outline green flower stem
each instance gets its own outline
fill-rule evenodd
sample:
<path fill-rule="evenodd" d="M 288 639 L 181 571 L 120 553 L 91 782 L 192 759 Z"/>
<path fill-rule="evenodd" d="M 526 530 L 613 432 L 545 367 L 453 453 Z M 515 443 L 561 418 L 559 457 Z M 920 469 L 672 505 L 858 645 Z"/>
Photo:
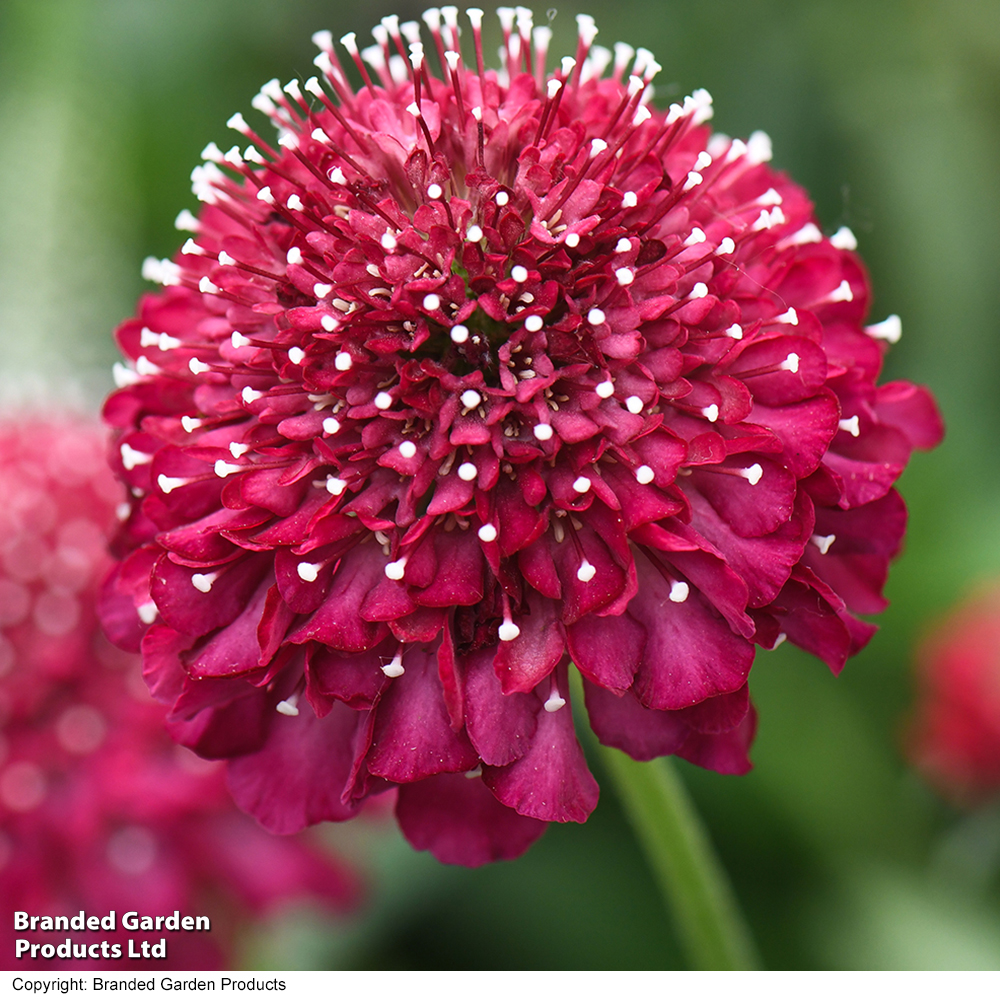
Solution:
<path fill-rule="evenodd" d="M 759 968 L 758 957 L 727 877 L 712 848 L 707 833 L 676 770 L 667 757 L 639 763 L 617 749 L 597 745 L 603 767 L 613 780 L 621 803 L 655 875 L 692 969 L 704 970 L 741 970 Z"/>

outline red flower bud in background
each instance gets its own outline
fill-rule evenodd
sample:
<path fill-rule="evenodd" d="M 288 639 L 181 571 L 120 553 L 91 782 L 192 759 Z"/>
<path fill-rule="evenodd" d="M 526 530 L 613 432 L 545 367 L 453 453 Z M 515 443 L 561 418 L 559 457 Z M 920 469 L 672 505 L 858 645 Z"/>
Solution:
<path fill-rule="evenodd" d="M 849 229 L 824 238 L 804 192 L 768 166 L 771 141 L 761 132 L 744 142 L 708 132 L 712 98 L 702 90 L 662 113 L 647 105 L 658 66 L 648 51 L 594 46 L 595 26 L 582 16 L 577 56 L 547 68 L 548 28 L 532 29 L 530 11 L 501 9 L 505 68 L 484 70 L 478 11 L 470 11 L 475 67 L 463 65 L 454 7 L 425 13 L 432 41 L 426 54 L 416 25 L 385 18 L 362 54 L 352 33 L 341 40 L 364 82 L 352 88 L 326 31 L 317 34 L 319 78 L 265 86 L 252 104 L 278 129 L 276 141 L 234 115 L 245 148 L 208 146 L 192 180 L 203 210 L 177 219 L 192 235 L 174 261 L 147 261 L 145 275 L 167 286 L 117 331 L 127 363 L 104 413 L 117 432 L 113 462 L 133 499 L 117 545 L 122 560 L 104 595 L 105 623 L 118 642 L 143 651 L 147 681 L 170 709 L 174 737 L 207 757 L 227 758 L 235 799 L 274 831 L 352 816 L 366 796 L 398 787 L 397 816 L 408 839 L 447 861 L 473 865 L 522 853 L 550 821 L 585 820 L 599 793 L 573 732 L 567 670 L 571 659 L 582 674 L 590 722 L 599 739 L 640 759 L 671 753 L 724 773 L 744 773 L 756 722 L 746 684 L 757 644 L 770 649 L 786 637 L 839 669 L 875 629 L 855 616 L 882 610 L 881 587 L 905 529 L 905 507 L 892 487 L 914 448 L 934 446 L 942 427 L 929 393 L 905 382 L 876 386 L 886 344 L 899 338 L 898 317 L 865 327 L 870 291 Z"/>
<path fill-rule="evenodd" d="M 907 741 L 908 757 L 927 779 L 947 797 L 959 803 L 970 804 L 996 794 L 1000 787 L 1000 584 L 994 583 L 956 606 L 923 641 L 918 652 L 918 698 Z"/>
<path fill-rule="evenodd" d="M 0 834 L 0 892 L 6 907 L 1 944 L 11 968 L 94 965 L 127 966 L 128 939 L 168 940 L 165 968 L 222 968 L 234 962 L 235 933 L 249 919 L 290 901 L 314 898 L 340 911 L 356 903 L 359 885 L 352 871 L 304 839 L 272 837 L 231 806 L 220 767 L 173 743 L 163 728 L 164 711 L 150 696 L 141 678 L 139 657 L 114 649 L 101 634 L 94 607 L 99 583 L 110 567 L 104 548 L 121 490 L 104 463 L 105 435 L 97 425 L 69 419 L 0 423 Z M 99 917 L 116 910 L 115 933 L 46 933 L 14 930 L 13 910 L 35 915 L 77 915 L 81 909 Z M 212 932 L 129 933 L 121 927 L 121 915 L 130 910 L 152 915 L 207 915 Z M 42 945 L 64 945 L 68 936 L 78 947 L 103 941 L 122 946 L 123 961 L 86 956 L 15 955 L 15 939 Z"/>

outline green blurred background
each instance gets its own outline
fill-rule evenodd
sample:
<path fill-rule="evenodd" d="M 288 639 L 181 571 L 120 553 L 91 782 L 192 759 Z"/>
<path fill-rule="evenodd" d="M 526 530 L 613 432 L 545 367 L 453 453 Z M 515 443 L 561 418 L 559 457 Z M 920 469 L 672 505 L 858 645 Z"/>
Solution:
<path fill-rule="evenodd" d="M 882 631 L 837 680 L 818 661 L 787 646 L 758 658 L 751 680 L 761 719 L 752 775 L 733 779 L 682 767 L 770 968 L 1000 968 L 1000 812 L 957 813 L 938 801 L 901 758 L 901 736 L 912 695 L 911 660 L 925 625 L 983 578 L 1000 573 L 1000 91 L 1000 7 L 995 0 L 639 2 L 588 2 L 583 8 L 555 7 L 553 54 L 572 52 L 578 10 L 595 15 L 605 45 L 620 39 L 651 48 L 665 68 L 656 82 L 660 104 L 704 85 L 715 95 L 715 127 L 735 136 L 763 128 L 774 138 L 775 164 L 809 189 L 826 232 L 846 223 L 855 231 L 875 287 L 874 321 L 897 311 L 905 334 L 887 363 L 886 376 L 931 384 L 949 424 L 945 446 L 914 460 L 901 485 L 912 514 L 906 551 L 894 569 Z M 73 379 L 79 399 L 97 407 L 116 356 L 109 333 L 143 289 L 138 267 L 145 255 L 170 256 L 181 242 L 172 221 L 182 207 L 196 208 L 187 177 L 209 139 L 227 145 L 225 122 L 269 77 L 311 76 L 314 29 L 366 32 L 386 12 L 415 17 L 423 7 L 405 3 L 299 0 L 1 0 L 0 13 L 0 403 L 43 397 Z M 472 872 L 447 868 L 409 849 L 387 823 L 328 830 L 329 841 L 364 865 L 373 886 L 370 906 L 355 923 L 330 924 L 303 910 L 250 933 L 243 955 L 247 968 L 677 968 L 683 964 L 648 871 L 606 781 L 601 803 L 586 826 L 553 827 L 522 860 Z"/>

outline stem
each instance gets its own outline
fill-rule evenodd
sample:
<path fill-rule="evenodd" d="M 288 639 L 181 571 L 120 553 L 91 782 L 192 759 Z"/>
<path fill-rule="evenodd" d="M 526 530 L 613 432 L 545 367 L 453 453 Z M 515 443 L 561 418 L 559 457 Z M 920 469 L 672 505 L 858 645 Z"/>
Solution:
<path fill-rule="evenodd" d="M 667 757 L 639 763 L 617 749 L 599 746 L 601 760 L 616 786 L 620 801 L 653 870 L 692 968 L 702 970 L 730 970 L 759 968 L 758 957 L 726 875 L 713 850 L 702 823 L 677 772 Z"/>

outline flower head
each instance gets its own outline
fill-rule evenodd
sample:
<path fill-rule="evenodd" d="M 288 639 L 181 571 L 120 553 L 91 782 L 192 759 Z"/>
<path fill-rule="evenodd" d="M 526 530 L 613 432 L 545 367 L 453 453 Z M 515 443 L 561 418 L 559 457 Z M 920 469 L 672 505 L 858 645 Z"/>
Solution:
<path fill-rule="evenodd" d="M 897 318 L 864 328 L 869 288 L 848 229 L 824 238 L 803 191 L 769 168 L 770 140 L 710 136 L 711 97 L 702 90 L 662 113 L 648 105 L 658 65 L 649 51 L 594 46 L 594 21 L 581 15 L 577 55 L 547 66 L 548 28 L 533 28 L 529 11 L 501 8 L 503 68 L 484 69 L 480 11 L 469 10 L 475 65 L 464 65 L 454 7 L 427 11 L 427 48 L 416 25 L 386 17 L 363 52 L 352 33 L 341 40 L 364 83 L 355 91 L 326 31 L 317 34 L 319 76 L 282 86 L 271 80 L 252 103 L 278 130 L 273 142 L 236 114 L 228 124 L 250 145 L 208 148 L 192 179 L 203 210 L 177 219 L 193 235 L 173 261 L 148 262 L 146 275 L 165 284 L 117 334 L 129 363 L 105 412 L 118 431 L 114 464 L 135 498 L 121 541 L 122 563 L 106 594 L 107 619 L 120 641 L 140 643 L 154 692 L 171 703 L 174 735 L 203 754 L 227 758 L 235 798 L 272 830 L 350 816 L 367 795 L 398 786 L 397 816 L 408 838 L 445 860 L 473 864 L 521 853 L 548 821 L 585 820 L 598 793 L 574 735 L 566 671 L 571 659 L 583 676 L 590 721 L 599 739 L 640 758 L 672 753 L 723 772 L 744 772 L 755 722 L 746 687 L 756 644 L 770 648 L 786 636 L 840 668 L 873 632 L 850 611 L 879 611 L 886 566 L 902 535 L 905 511 L 892 486 L 915 446 L 932 446 L 941 428 L 928 393 L 903 382 L 875 387 L 886 342 L 898 338 Z"/>
<path fill-rule="evenodd" d="M 210 915 L 211 934 L 167 933 L 166 968 L 207 968 L 230 964 L 233 932 L 249 913 L 258 914 L 283 902 L 311 895 L 341 910 L 355 901 L 358 885 L 353 873 L 302 840 L 271 837 L 231 805 L 219 767 L 174 744 L 163 729 L 164 710 L 148 694 L 136 655 L 115 650 L 101 634 L 94 608 L 100 580 L 107 573 L 106 539 L 121 490 L 103 462 L 104 434 L 97 425 L 68 421 L 0 423 L 0 627 L 0 894 L 11 909 L 41 915 L 125 913 Z M 113 932 L 59 934 L 17 931 L 8 917 L 2 935 L 8 961 L 15 958 L 15 939 L 54 949 L 71 937 L 77 951 L 21 953 L 17 965 L 119 965 L 128 959 L 127 934 L 118 922 Z M 112 956 L 110 945 L 121 946 L 120 960 Z"/>
<path fill-rule="evenodd" d="M 908 740 L 908 755 L 915 765 L 948 797 L 965 804 L 995 795 L 1000 788 L 1000 587 L 995 582 L 955 608 L 924 641 L 919 652 L 918 701 Z"/>

